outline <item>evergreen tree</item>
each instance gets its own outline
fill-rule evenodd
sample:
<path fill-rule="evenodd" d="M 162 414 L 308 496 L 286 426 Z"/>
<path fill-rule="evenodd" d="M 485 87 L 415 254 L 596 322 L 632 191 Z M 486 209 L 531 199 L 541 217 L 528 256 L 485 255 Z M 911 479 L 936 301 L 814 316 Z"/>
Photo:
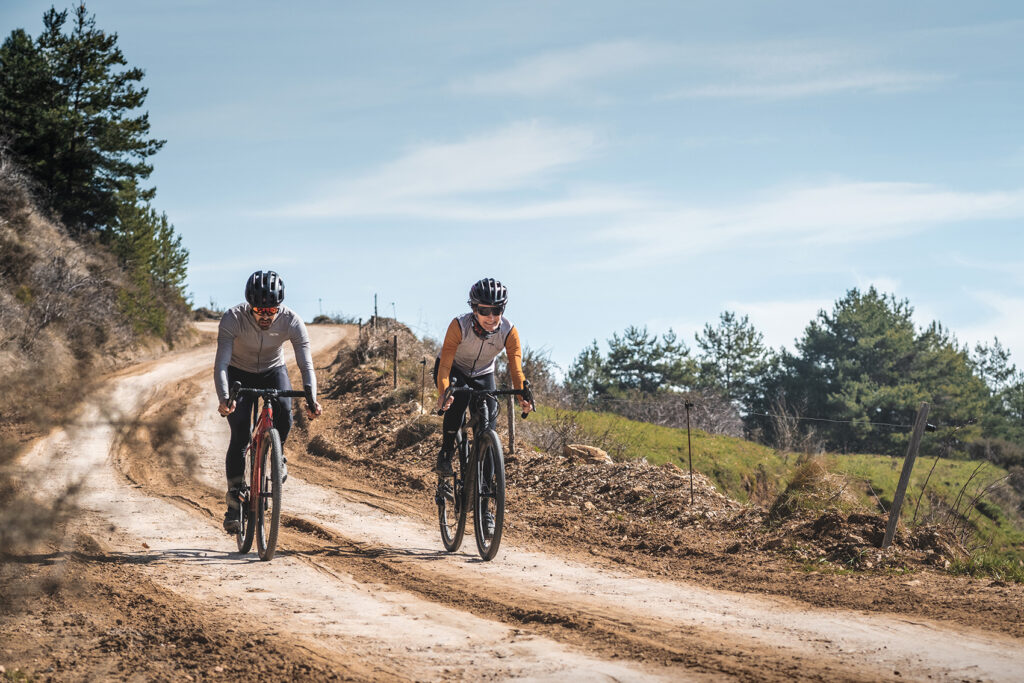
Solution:
<path fill-rule="evenodd" d="M 163 334 L 176 328 L 188 307 L 184 291 L 188 253 L 167 217 L 149 206 L 156 190 L 140 185 L 153 169 L 145 160 L 158 151 L 164 142 L 149 138 L 148 114 L 137 114 L 148 92 L 139 86 L 143 70 L 129 67 L 117 43 L 117 35 L 101 31 L 82 3 L 74 8 L 68 31 L 69 13 L 52 8 L 43 15 L 44 32 L 35 41 L 22 29 L 14 30 L 0 48 L 0 136 L 45 194 L 68 228 L 80 236 L 96 233 L 110 246 L 129 275 L 130 291 L 121 294 L 122 308 L 137 330 Z M 175 319 L 167 325 L 168 314 Z"/>
<path fill-rule="evenodd" d="M 693 385 L 695 378 L 694 363 L 689 357 L 689 350 L 671 329 L 659 339 L 649 334 L 646 327 L 640 328 L 629 326 L 620 337 L 616 332 L 609 341 L 609 352 L 606 363 L 608 375 L 612 386 L 622 392 L 637 391 L 642 394 L 651 395 L 663 391 L 677 391 L 687 389 Z"/>
<path fill-rule="evenodd" d="M 180 235 L 176 235 L 165 214 L 160 214 L 145 201 L 144 194 L 129 186 L 118 194 L 118 213 L 108 234 L 112 249 L 131 276 L 132 290 L 122 301 L 122 309 L 134 320 L 138 331 L 148 331 L 162 336 L 166 332 L 165 309 L 180 308 L 186 303 L 183 294 L 189 252 L 182 247 Z"/>
<path fill-rule="evenodd" d="M 726 311 L 721 313 L 718 326 L 714 327 L 709 323 L 695 335 L 697 344 L 702 352 L 699 358 L 699 382 L 702 388 L 711 389 L 724 395 L 730 401 L 739 403 L 748 409 L 770 366 L 772 353 L 764 346 L 763 335 L 750 323 L 748 315 L 738 319 L 734 312 Z"/>
<path fill-rule="evenodd" d="M 989 410 L 982 422 L 986 435 L 1018 441 L 1024 441 L 1024 376 L 1011 361 L 1009 351 L 995 338 L 992 344 L 982 343 L 977 344 L 970 359 L 975 374 L 985 382 L 989 397 Z"/>
<path fill-rule="evenodd" d="M 37 180 L 45 180 L 49 174 L 48 161 L 55 157 L 59 141 L 59 132 L 54 124 L 59 111 L 55 103 L 59 101 L 58 86 L 49 61 L 32 39 L 23 29 L 15 29 L 0 47 L 0 133 L 23 170 Z"/>
<path fill-rule="evenodd" d="M 5 75 L 0 81 L 0 122 L 6 134 L 14 138 L 12 147 L 37 180 L 50 192 L 51 202 L 69 228 L 81 234 L 108 229 L 118 212 L 118 193 L 150 175 L 152 168 L 145 160 L 159 150 L 165 142 L 149 138 L 148 114 L 132 114 L 144 104 L 148 91 L 138 86 L 144 74 L 140 68 L 129 68 L 114 34 L 108 34 L 97 28 L 93 17 L 82 3 L 75 8 L 69 33 L 63 33 L 69 13 L 52 8 L 43 15 L 44 31 L 31 49 L 24 31 L 16 30 L 5 40 L 1 54 Z M 140 191 L 145 200 L 151 199 L 156 190 Z"/>
<path fill-rule="evenodd" d="M 982 378 L 976 373 L 966 346 L 961 347 L 954 335 L 938 322 L 933 322 L 918 334 L 916 352 L 910 378 L 920 386 L 925 400 L 929 402 L 932 421 L 949 425 L 983 421 L 990 412 L 989 390 Z M 960 430 L 959 437 L 966 440 L 977 437 L 980 433 L 980 427 Z"/>
<path fill-rule="evenodd" d="M 578 401 L 591 402 L 607 394 L 610 384 L 610 380 L 605 362 L 595 339 L 591 345 L 586 348 L 575 358 L 568 371 L 565 383 L 566 390 Z"/>
<path fill-rule="evenodd" d="M 821 311 L 798 342 L 796 355 L 784 353 L 779 371 L 761 402 L 766 407 L 770 399 L 781 395 L 804 416 L 836 421 L 815 424 L 833 449 L 893 452 L 906 439 L 906 430 L 888 425 L 909 425 L 921 401 L 930 403 L 930 421 L 944 424 L 963 423 L 985 412 L 985 384 L 975 375 L 967 353 L 941 324 L 935 322 L 918 333 L 912 321 L 913 310 L 908 301 L 878 293 L 873 287 L 864 292 L 852 288 L 830 313 Z M 974 433 L 969 429 L 961 434 L 968 436 Z"/>

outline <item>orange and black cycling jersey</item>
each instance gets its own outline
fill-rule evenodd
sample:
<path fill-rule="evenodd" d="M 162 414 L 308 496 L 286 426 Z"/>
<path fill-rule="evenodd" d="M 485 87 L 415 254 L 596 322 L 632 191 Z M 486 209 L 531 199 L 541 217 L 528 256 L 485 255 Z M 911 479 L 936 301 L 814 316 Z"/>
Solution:
<path fill-rule="evenodd" d="M 522 369 L 522 348 L 517 330 L 509 320 L 503 316 L 495 333 L 485 337 L 478 336 L 473 330 L 473 313 L 469 312 L 452 320 L 447 330 L 439 357 L 437 384 L 439 392 L 443 394 L 448 388 L 451 371 L 453 367 L 468 377 L 477 377 L 494 372 L 495 360 L 502 350 L 506 351 L 513 387 L 520 390 L 523 386 L 524 375 Z"/>

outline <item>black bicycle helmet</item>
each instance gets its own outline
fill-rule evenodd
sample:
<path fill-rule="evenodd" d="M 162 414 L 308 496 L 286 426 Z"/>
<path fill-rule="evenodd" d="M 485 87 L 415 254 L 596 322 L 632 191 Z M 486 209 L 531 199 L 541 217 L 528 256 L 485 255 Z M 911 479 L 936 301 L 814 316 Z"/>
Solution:
<path fill-rule="evenodd" d="M 499 306 L 504 307 L 508 299 L 507 289 L 498 281 L 492 278 L 485 278 L 476 282 L 471 288 L 469 294 L 469 305 Z"/>
<path fill-rule="evenodd" d="M 248 278 L 245 289 L 245 297 L 250 306 L 257 307 L 276 307 L 284 300 L 284 282 L 275 271 L 256 271 Z"/>

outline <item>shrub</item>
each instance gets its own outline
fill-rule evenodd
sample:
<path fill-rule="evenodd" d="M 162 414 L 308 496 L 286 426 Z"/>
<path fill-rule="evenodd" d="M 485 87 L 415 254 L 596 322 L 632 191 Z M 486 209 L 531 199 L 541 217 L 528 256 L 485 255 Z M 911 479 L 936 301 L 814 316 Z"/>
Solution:
<path fill-rule="evenodd" d="M 996 438 L 982 438 L 969 443 L 967 448 L 969 457 L 974 460 L 986 460 L 1007 469 L 1013 466 L 1024 466 L 1024 447 L 1015 443 Z"/>

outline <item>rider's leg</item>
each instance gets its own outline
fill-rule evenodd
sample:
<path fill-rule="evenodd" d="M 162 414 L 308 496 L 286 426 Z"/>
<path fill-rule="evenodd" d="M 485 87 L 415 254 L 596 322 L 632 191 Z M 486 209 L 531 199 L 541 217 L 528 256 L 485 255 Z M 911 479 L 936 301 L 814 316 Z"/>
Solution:
<path fill-rule="evenodd" d="M 245 465 L 244 461 L 245 451 L 250 437 L 252 407 L 254 399 L 250 395 L 237 398 L 235 410 L 226 418 L 231 429 L 231 436 L 225 459 L 225 466 L 226 476 L 229 488 L 238 486 L 243 483 Z M 253 375 L 229 365 L 228 372 L 229 382 L 239 381 L 245 386 L 253 386 L 246 383 L 252 381 Z"/>
<path fill-rule="evenodd" d="M 456 394 L 450 408 L 445 412 L 442 427 L 442 443 L 435 466 L 434 471 L 443 476 L 450 476 L 454 474 L 451 463 L 457 434 L 462 427 L 465 417 L 465 412 L 469 397 L 463 394 Z"/>
<path fill-rule="evenodd" d="M 488 396 L 485 398 L 488 409 L 489 420 L 487 428 L 492 430 L 496 429 L 498 413 L 498 402 L 496 398 L 492 396 Z M 493 373 L 490 373 L 474 378 L 475 388 L 486 389 L 492 390 L 496 388 L 495 378 Z M 493 474 L 493 463 L 489 460 L 484 463 L 485 469 L 483 473 L 484 478 L 489 481 Z M 493 520 L 490 527 L 493 529 Z"/>
<path fill-rule="evenodd" d="M 225 457 L 225 470 L 227 482 L 226 505 L 223 528 L 230 533 L 235 533 L 238 529 L 238 491 L 244 481 L 245 451 L 249 440 L 252 405 L 252 397 L 241 397 L 237 400 L 235 411 L 226 417 L 232 433 Z M 237 377 L 232 377 L 234 368 L 229 367 L 229 381 L 236 381 Z"/>
<path fill-rule="evenodd" d="M 284 445 L 293 423 L 292 410 L 292 398 L 282 397 L 274 400 L 274 426 L 278 431 L 282 445 Z M 285 366 L 281 366 L 265 373 L 264 379 L 267 388 L 275 388 L 283 390 L 291 390 L 292 388 Z"/>
<path fill-rule="evenodd" d="M 442 427 L 442 445 L 437 457 L 434 472 L 446 476 L 452 476 L 454 472 L 451 465 L 451 461 L 457 434 L 462 427 L 465 417 L 466 407 L 470 398 L 464 394 L 454 394 L 452 404 L 444 415 Z M 453 368 L 449 378 L 450 385 L 465 385 L 469 379 L 459 371 Z M 436 375 L 439 361 L 435 361 L 433 373 L 436 382 Z"/>

